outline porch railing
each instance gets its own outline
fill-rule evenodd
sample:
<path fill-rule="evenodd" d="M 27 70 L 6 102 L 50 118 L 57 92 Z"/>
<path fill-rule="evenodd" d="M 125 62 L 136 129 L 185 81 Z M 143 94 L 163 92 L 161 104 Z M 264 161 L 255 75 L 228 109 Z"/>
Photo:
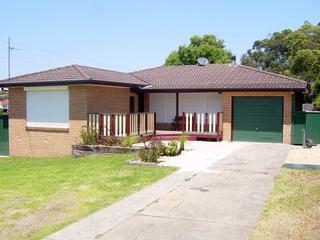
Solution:
<path fill-rule="evenodd" d="M 88 113 L 87 122 L 87 126 L 96 129 L 100 137 L 114 136 L 118 137 L 129 136 L 139 136 L 147 134 L 155 134 L 156 128 L 156 113 L 150 112 L 144 112 L 142 113 Z"/>
<path fill-rule="evenodd" d="M 221 112 L 211 113 L 191 113 L 183 112 L 182 117 L 182 127 L 183 131 L 188 132 L 197 133 L 218 134 L 222 133 L 222 114 Z"/>

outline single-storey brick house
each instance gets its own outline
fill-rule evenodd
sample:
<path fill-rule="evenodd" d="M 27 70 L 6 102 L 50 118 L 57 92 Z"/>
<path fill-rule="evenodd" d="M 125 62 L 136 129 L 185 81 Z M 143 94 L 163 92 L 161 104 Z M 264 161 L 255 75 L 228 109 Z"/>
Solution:
<path fill-rule="evenodd" d="M 177 130 L 186 132 L 195 138 L 204 137 L 223 138 L 223 140 L 276 142 L 291 143 L 291 122 L 293 109 L 298 108 L 301 103 L 301 97 L 307 86 L 307 82 L 240 65 L 230 64 L 210 64 L 203 66 L 194 65 L 172 66 L 163 66 L 130 73 L 124 73 L 77 65 L 68 66 L 11 78 L 0 82 L 0 87 L 8 87 L 10 104 L 9 115 L 9 138 L 10 146 L 9 151 L 11 156 L 53 156 L 70 154 L 72 144 L 80 142 L 80 132 L 83 126 L 94 126 L 99 130 L 99 134 L 106 136 L 114 135 L 118 136 L 152 134 L 158 134 L 157 130 Z"/>

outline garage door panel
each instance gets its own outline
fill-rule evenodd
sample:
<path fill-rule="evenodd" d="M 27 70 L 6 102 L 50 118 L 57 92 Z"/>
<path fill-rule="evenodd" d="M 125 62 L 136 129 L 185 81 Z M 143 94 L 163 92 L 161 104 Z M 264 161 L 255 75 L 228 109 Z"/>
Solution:
<path fill-rule="evenodd" d="M 233 97 L 233 140 L 240 141 L 274 142 L 282 142 L 282 97 Z"/>

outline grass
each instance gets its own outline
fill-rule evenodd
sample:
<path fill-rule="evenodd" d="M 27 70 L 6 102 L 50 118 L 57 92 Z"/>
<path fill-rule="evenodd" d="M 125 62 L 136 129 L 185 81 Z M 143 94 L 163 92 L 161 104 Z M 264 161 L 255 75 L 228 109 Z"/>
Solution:
<path fill-rule="evenodd" d="M 320 239 L 320 170 L 296 170 L 283 168 L 276 180 L 273 191 L 270 195 L 268 200 L 265 205 L 259 220 L 256 224 L 254 229 L 249 239 L 266 239 L 271 240 L 275 239 L 279 240 L 284 239 L 296 240 L 311 239 Z"/>
<path fill-rule="evenodd" d="M 0 159 L 0 239 L 40 239 L 59 229 L 117 201 L 122 198 L 133 193 L 175 171 L 171 168 L 144 166 L 127 166 L 124 161 L 133 157 L 133 155 L 127 154 L 73 159 L 69 157 L 49 158 L 16 158 Z"/>

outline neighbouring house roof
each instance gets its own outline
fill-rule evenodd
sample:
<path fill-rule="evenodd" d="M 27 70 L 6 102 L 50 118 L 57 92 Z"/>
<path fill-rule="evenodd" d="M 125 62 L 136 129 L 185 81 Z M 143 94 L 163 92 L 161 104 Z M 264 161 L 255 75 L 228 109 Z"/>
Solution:
<path fill-rule="evenodd" d="M 236 90 L 273 89 L 278 90 L 305 89 L 307 85 L 306 81 L 296 79 L 268 72 L 241 65 L 221 64 L 209 64 L 205 66 L 191 65 L 169 66 L 163 66 L 130 73 L 141 80 L 149 83 L 149 86 L 144 87 L 144 89 L 153 90 L 180 89 L 205 89 L 228 90 Z"/>
<path fill-rule="evenodd" d="M 143 86 L 148 85 L 142 81 L 127 73 L 125 73 L 90 67 L 77 65 L 64 66 L 66 67 L 57 68 L 39 72 L 23 75 L 0 81 L 0 86 L 8 87 L 13 86 L 37 86 L 58 85 L 81 84 L 97 84 L 108 85 L 133 86 Z"/>
<path fill-rule="evenodd" d="M 9 101 L 7 100 L 0 100 L 0 108 L 8 108 Z"/>
<path fill-rule="evenodd" d="M 301 90 L 306 90 L 307 82 L 300 80 L 276 74 L 241 65 L 221 64 L 209 64 L 205 66 L 192 65 L 166 66 L 157 67 L 129 73 L 125 73 L 83 66 L 77 65 L 73 65 L 25 75 L 14 77 L 0 82 L 0 87 L 21 86 L 37 86 L 60 85 L 83 84 L 93 84 L 114 85 L 132 87 L 137 87 L 147 91 L 168 90 L 203 90 L 207 89 L 218 90 Z"/>

